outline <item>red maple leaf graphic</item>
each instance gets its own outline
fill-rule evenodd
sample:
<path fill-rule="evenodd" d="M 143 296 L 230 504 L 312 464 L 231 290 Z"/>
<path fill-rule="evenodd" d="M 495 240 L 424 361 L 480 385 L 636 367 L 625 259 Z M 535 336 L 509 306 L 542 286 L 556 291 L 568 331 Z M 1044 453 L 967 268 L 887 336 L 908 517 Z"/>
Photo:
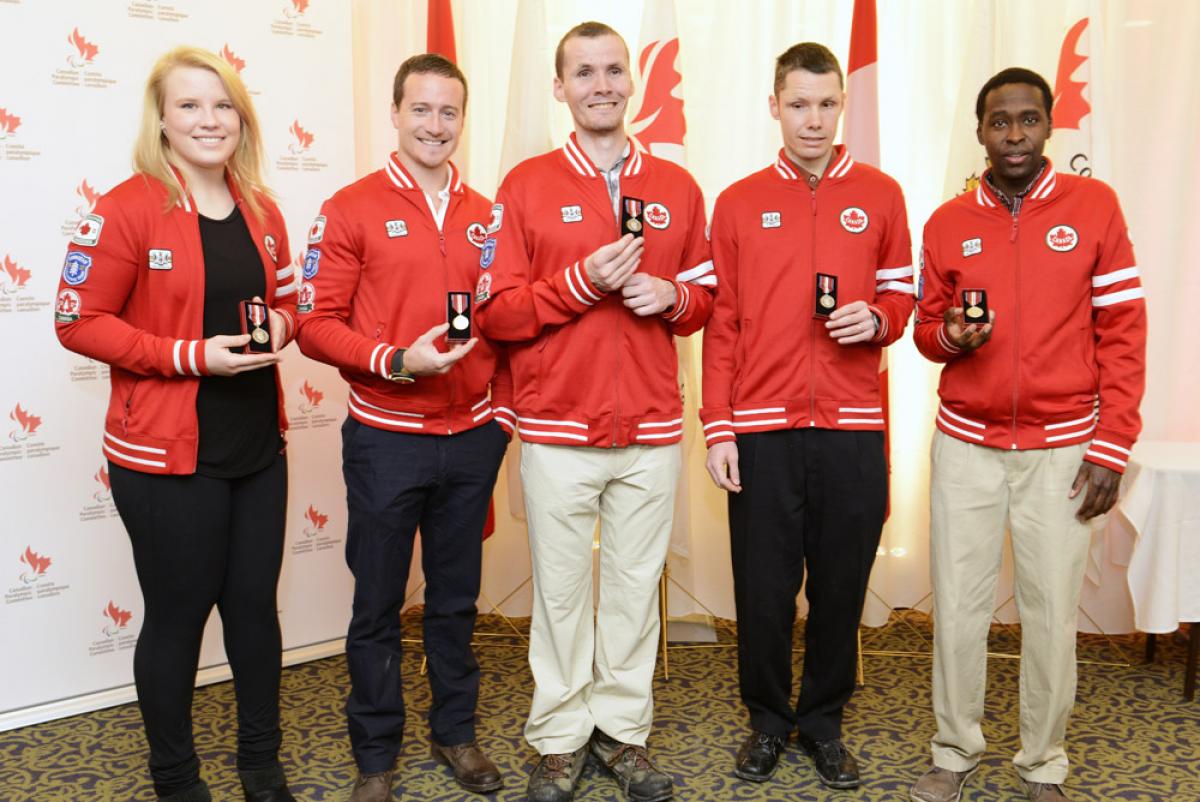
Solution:
<path fill-rule="evenodd" d="M 107 490 L 111 490 L 110 479 L 107 469 L 103 466 L 101 466 L 97 473 L 94 475 L 94 479 L 100 483 Z"/>
<path fill-rule="evenodd" d="M 31 271 L 21 267 L 6 254 L 2 263 L 0 266 L 9 277 L 12 284 L 15 288 L 19 288 L 23 287 L 31 276 Z"/>
<path fill-rule="evenodd" d="M 124 610 L 118 607 L 111 599 L 107 607 L 103 612 L 113 623 L 122 628 L 126 626 L 131 617 L 131 611 Z"/>
<path fill-rule="evenodd" d="M 679 40 L 675 39 L 651 42 L 640 54 L 639 67 L 644 81 L 643 100 L 637 115 L 631 123 L 631 131 L 645 147 L 649 148 L 652 143 L 662 143 L 682 145 L 686 129 L 682 99 L 672 94 L 680 86 L 681 76 L 675 66 L 679 50 Z"/>
<path fill-rule="evenodd" d="M 15 115 L 9 114 L 6 109 L 0 107 L 0 128 L 5 133 L 14 133 L 21 123 L 21 118 Z"/>
<path fill-rule="evenodd" d="M 307 9 L 310 3 L 310 0 L 292 0 L 292 4 L 298 14 L 303 14 Z"/>
<path fill-rule="evenodd" d="M 25 553 L 20 557 L 21 561 L 27 564 L 36 575 L 43 575 L 51 564 L 51 558 L 40 555 L 32 551 L 31 547 L 27 547 Z"/>
<path fill-rule="evenodd" d="M 328 520 L 328 515 L 322 514 L 318 511 L 310 504 L 306 512 L 305 517 L 315 525 L 317 529 L 322 529 L 326 524 Z"/>
<path fill-rule="evenodd" d="M 68 38 L 68 42 L 76 48 L 81 59 L 86 62 L 90 63 L 98 53 L 98 46 L 86 40 L 84 36 L 80 34 L 76 26 Z"/>
<path fill-rule="evenodd" d="M 18 423 L 27 434 L 33 434 L 41 424 L 42 420 L 39 416 L 33 415 L 23 409 L 19 403 L 10 414 L 10 418 Z"/>
<path fill-rule="evenodd" d="M 85 178 L 76 189 L 76 194 L 80 196 L 85 202 L 88 213 L 93 209 L 101 194 L 90 186 Z M 80 233 L 85 235 L 89 232 L 81 229 Z"/>
<path fill-rule="evenodd" d="M 302 393 L 308 401 L 310 405 L 314 407 L 318 406 L 323 399 L 323 393 L 311 386 L 306 379 L 301 389 Z"/>
<path fill-rule="evenodd" d="M 289 130 L 296 138 L 298 146 L 302 148 L 308 148 L 313 144 L 314 137 L 311 133 L 302 128 L 297 119 L 295 120 Z"/>
<path fill-rule="evenodd" d="M 1087 57 L 1079 54 L 1077 48 L 1083 33 L 1090 20 L 1085 17 L 1074 24 L 1064 38 L 1061 49 L 1054 87 L 1053 124 L 1056 129 L 1079 129 L 1082 119 L 1091 112 L 1090 104 L 1083 96 L 1083 90 L 1087 87 L 1088 83 L 1073 80 L 1072 76 L 1080 66 L 1087 62 Z"/>
<path fill-rule="evenodd" d="M 227 42 L 223 47 L 220 53 L 221 57 L 240 74 L 245 66 L 245 61 L 237 56 L 228 46 Z"/>

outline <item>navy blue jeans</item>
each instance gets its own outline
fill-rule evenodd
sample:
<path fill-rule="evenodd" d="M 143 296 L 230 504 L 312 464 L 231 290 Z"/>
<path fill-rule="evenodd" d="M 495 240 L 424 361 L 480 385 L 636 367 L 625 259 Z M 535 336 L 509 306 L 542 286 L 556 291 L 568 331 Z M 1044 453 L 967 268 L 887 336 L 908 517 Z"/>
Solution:
<path fill-rule="evenodd" d="M 353 610 L 345 647 L 352 687 L 345 707 L 355 763 L 363 774 L 391 769 L 401 746 L 405 717 L 401 678 L 400 608 L 403 602 L 418 527 L 422 538 L 422 565 L 426 582 L 423 634 L 433 700 L 428 718 L 433 739 L 444 746 L 472 741 L 480 672 L 471 645 L 480 580 L 483 525 L 508 437 L 495 421 L 455 435 L 413 435 L 373 428 L 348 417 L 343 427 L 343 465 L 348 504 L 347 563 L 355 579 Z"/>

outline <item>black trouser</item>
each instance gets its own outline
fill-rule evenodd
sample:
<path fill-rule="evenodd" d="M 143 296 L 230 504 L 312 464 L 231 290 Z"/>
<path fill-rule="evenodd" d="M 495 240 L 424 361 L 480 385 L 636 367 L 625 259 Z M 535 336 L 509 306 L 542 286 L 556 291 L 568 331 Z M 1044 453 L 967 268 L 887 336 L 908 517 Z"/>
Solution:
<path fill-rule="evenodd" d="M 112 495 L 130 539 L 145 611 L 134 657 L 134 675 L 150 753 L 149 766 L 157 795 L 164 796 L 199 782 L 199 761 L 193 745 L 191 706 L 203 631 L 214 603 L 221 616 L 225 648 L 233 675 L 238 715 L 238 770 L 266 769 L 277 764 L 280 744 L 279 707 L 281 640 L 276 608 L 276 591 L 282 559 L 286 516 L 287 480 L 286 458 L 280 454 L 270 466 L 254 474 L 237 479 L 144 474 L 109 463 Z"/>
<path fill-rule="evenodd" d="M 813 740 L 840 738 L 842 710 L 855 689 L 858 626 L 869 576 L 881 534 L 887 498 L 887 473 L 881 432 L 824 430 L 809 428 L 737 435 L 742 493 L 728 495 L 738 633 L 740 690 L 754 729 L 785 737 L 794 729 Z M 798 703 L 792 708 L 792 637 L 797 597 L 807 568 L 805 591 L 810 607 L 806 623 L 804 664 Z"/>
<path fill-rule="evenodd" d="M 425 577 L 424 644 L 433 699 L 429 716 L 432 739 L 445 746 L 472 741 L 480 672 L 471 647 L 480 579 L 483 526 L 496 477 L 508 440 L 495 421 L 456 435 L 414 435 L 373 428 L 348 417 L 343 427 L 343 464 L 348 504 L 347 563 L 355 578 L 353 611 L 345 646 L 352 687 L 345 708 L 357 768 L 365 774 L 391 769 L 400 748 L 405 718 L 401 679 L 400 607 L 403 603 L 417 528 L 422 536 L 422 565 Z"/>

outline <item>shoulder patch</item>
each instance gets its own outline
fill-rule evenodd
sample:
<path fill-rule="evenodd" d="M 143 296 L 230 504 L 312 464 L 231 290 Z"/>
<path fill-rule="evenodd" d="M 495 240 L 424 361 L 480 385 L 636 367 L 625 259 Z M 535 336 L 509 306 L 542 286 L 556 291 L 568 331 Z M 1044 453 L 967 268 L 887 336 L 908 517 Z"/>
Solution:
<path fill-rule="evenodd" d="M 496 239 L 492 237 L 488 237 L 485 241 L 482 249 L 480 261 L 480 268 L 486 270 L 493 264 L 497 247 L 497 243 Z"/>
<path fill-rule="evenodd" d="M 77 226 L 71 238 L 72 243 L 85 246 L 94 246 L 98 244 L 104 222 L 103 216 L 90 214 L 83 218 Z"/>
<path fill-rule="evenodd" d="M 307 281 L 301 284 L 298 294 L 298 299 L 297 311 L 300 313 L 309 313 L 313 311 L 315 299 L 315 288 L 311 283 Z"/>
<path fill-rule="evenodd" d="M 322 241 L 326 223 L 326 217 L 323 215 L 318 215 L 310 228 L 308 234 L 308 240 L 309 244 L 315 244 Z"/>
<path fill-rule="evenodd" d="M 84 283 L 87 279 L 92 263 L 92 259 L 84 253 L 77 251 L 69 251 L 66 256 L 63 264 L 62 277 L 66 284 L 74 286 Z"/>
<path fill-rule="evenodd" d="M 173 268 L 172 253 L 171 249 L 150 249 L 148 253 L 148 268 L 154 270 L 170 270 Z"/>
<path fill-rule="evenodd" d="M 662 230 L 667 228 L 670 224 L 671 220 L 670 213 L 667 207 L 661 203 L 655 202 L 646 205 L 643 216 L 647 224 L 656 229 Z"/>
<path fill-rule="evenodd" d="M 492 205 L 491 216 L 486 230 L 489 235 L 498 232 L 502 226 L 504 207 L 502 203 L 496 203 Z"/>
<path fill-rule="evenodd" d="M 486 302 L 490 297 L 490 292 L 492 285 L 492 274 L 488 273 L 483 273 L 478 280 L 475 293 L 475 304 Z"/>
<path fill-rule="evenodd" d="M 1049 248 L 1057 252 L 1065 252 L 1073 250 L 1077 246 L 1079 237 L 1075 229 L 1070 226 L 1064 225 L 1055 225 L 1046 234 L 1046 243 Z"/>
<path fill-rule="evenodd" d="M 322 252 L 316 248 L 310 248 L 305 255 L 302 272 L 303 277 L 306 281 L 310 280 L 316 276 L 319 270 L 319 260 Z"/>
<path fill-rule="evenodd" d="M 844 229 L 853 234 L 858 234 L 864 232 L 867 228 L 869 224 L 869 217 L 865 211 L 859 207 L 848 207 L 843 210 L 839 216 L 839 221 Z"/>
<path fill-rule="evenodd" d="M 80 317 L 81 301 L 79 294 L 73 290 L 64 288 L 57 296 L 55 307 L 55 322 L 60 323 L 69 323 L 77 321 Z"/>
<path fill-rule="evenodd" d="M 488 230 L 482 223 L 475 222 L 468 225 L 466 229 L 466 236 L 469 242 L 474 246 L 478 248 L 483 248 L 484 244 L 488 237 Z"/>

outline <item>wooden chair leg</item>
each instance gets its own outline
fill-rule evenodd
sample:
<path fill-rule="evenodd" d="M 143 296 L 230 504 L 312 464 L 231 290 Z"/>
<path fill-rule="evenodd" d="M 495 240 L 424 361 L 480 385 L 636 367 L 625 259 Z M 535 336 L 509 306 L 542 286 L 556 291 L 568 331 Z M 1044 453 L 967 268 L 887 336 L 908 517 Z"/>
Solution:
<path fill-rule="evenodd" d="M 1190 701 L 1194 700 L 1196 680 L 1198 651 L 1200 653 L 1200 633 L 1197 622 L 1189 623 L 1188 650 L 1184 682 L 1184 699 Z"/>
<path fill-rule="evenodd" d="M 1153 663 L 1155 655 L 1156 643 L 1156 635 L 1153 633 L 1147 633 L 1145 641 L 1145 663 Z"/>

